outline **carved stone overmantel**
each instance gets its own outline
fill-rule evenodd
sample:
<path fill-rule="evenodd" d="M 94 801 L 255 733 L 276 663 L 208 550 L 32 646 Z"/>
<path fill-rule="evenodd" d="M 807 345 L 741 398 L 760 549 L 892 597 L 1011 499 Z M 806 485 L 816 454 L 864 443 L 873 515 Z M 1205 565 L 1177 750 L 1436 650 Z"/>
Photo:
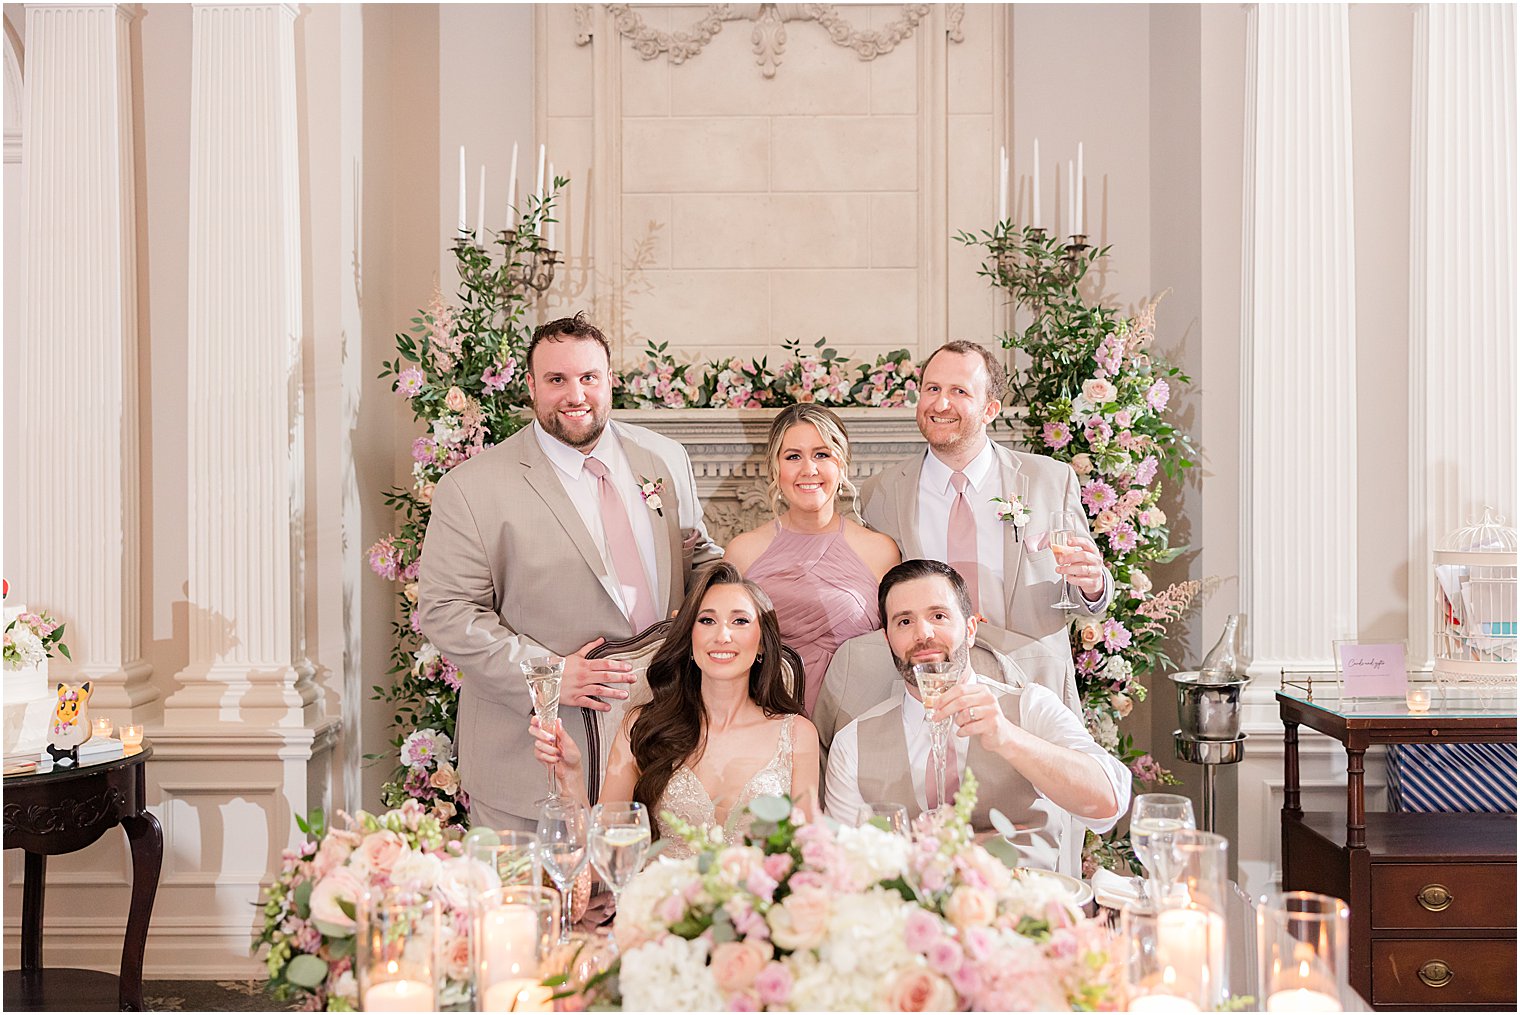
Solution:
<path fill-rule="evenodd" d="M 836 45 L 853 50 L 861 60 L 872 60 L 891 51 L 912 35 L 930 13 L 931 4 L 901 4 L 901 16 L 882 28 L 870 30 L 856 28 L 836 4 L 716 4 L 705 6 L 698 18 L 685 29 L 669 32 L 656 30 L 645 23 L 634 4 L 609 4 L 605 6 L 615 29 L 645 61 L 664 55 L 674 65 L 696 57 L 730 20 L 751 22 L 751 41 L 757 64 L 766 78 L 774 77 L 785 52 L 788 22 L 817 22 Z M 580 4 L 576 6 L 577 44 L 589 45 L 593 39 L 591 5 Z M 946 17 L 947 37 L 954 42 L 963 41 L 964 4 L 949 4 Z"/>
<path fill-rule="evenodd" d="M 708 531 L 719 544 L 726 544 L 733 536 L 753 528 L 773 517 L 767 493 L 768 473 L 764 457 L 768 434 L 777 409 L 616 410 L 615 419 L 651 429 L 682 444 L 690 457 Z M 926 448 L 911 408 L 862 408 L 834 409 L 844 423 L 851 443 L 850 477 L 857 485 L 895 463 Z M 1002 420 L 993 435 L 1000 442 L 1020 447 L 1025 433 L 1015 419 Z"/>

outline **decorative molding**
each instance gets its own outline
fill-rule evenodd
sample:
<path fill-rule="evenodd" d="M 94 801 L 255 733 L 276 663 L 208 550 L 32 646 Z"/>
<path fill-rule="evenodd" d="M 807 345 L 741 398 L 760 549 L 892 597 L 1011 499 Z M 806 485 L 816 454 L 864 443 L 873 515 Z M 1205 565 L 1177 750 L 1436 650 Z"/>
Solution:
<path fill-rule="evenodd" d="M 83 830 L 93 828 L 114 814 L 121 814 L 127 808 L 127 799 L 119 788 L 110 786 L 93 795 L 78 799 L 70 797 L 53 804 L 36 804 L 24 807 L 19 804 L 5 804 L 3 811 L 3 829 L 6 836 L 17 834 L 40 836 L 71 830 Z"/>
<path fill-rule="evenodd" d="M 861 60 L 869 61 L 890 52 L 913 35 L 921 23 L 932 14 L 935 4 L 901 4 L 902 17 L 878 30 L 858 30 L 848 22 L 835 4 L 782 4 L 710 4 L 701 18 L 686 29 L 669 33 L 650 28 L 632 4 L 602 4 L 611 18 L 610 27 L 632 43 L 632 47 L 644 60 L 653 60 L 664 54 L 671 64 L 680 64 L 699 55 L 728 21 L 752 21 L 751 38 L 757 64 L 766 78 L 774 77 L 786 49 L 786 22 L 815 22 L 825 29 L 835 45 L 853 50 Z M 595 34 L 591 5 L 578 4 L 575 11 L 578 45 L 589 45 Z M 946 32 L 950 41 L 963 42 L 964 4 L 950 4 L 946 13 Z"/>
<path fill-rule="evenodd" d="M 1248 15 L 1248 109 L 1242 315 L 1246 371 L 1242 460 L 1248 464 L 1241 506 L 1245 554 L 1241 608 L 1253 617 L 1252 675 L 1276 677 L 1281 669 L 1330 668 L 1333 639 L 1355 635 L 1357 619 L 1356 502 L 1356 349 L 1349 39 L 1346 4 L 1252 6 Z"/>
<path fill-rule="evenodd" d="M 24 103 L 25 261 L 20 336 L 7 346 L 8 367 L 25 379 L 6 415 L 12 448 L 46 448 L 52 467 L 35 471 L 7 520 L 8 576 L 26 603 L 53 611 L 68 624 L 72 660 L 54 659 L 54 676 L 92 679 L 99 706 L 131 714 L 160 698 L 142 652 L 139 510 L 138 286 L 130 14 L 118 6 L 27 6 Z M 7 91 L 21 70 L 19 43 L 6 32 Z M 69 533 L 65 538 L 43 538 L 43 533 Z M 9 134 L 5 159 L 14 160 Z"/>
<path fill-rule="evenodd" d="M 1450 532 L 1476 519 L 1487 504 L 1516 524 L 1516 405 L 1513 386 L 1516 369 L 1516 245 L 1515 9 L 1509 5 L 1463 4 L 1416 6 L 1411 214 L 1409 489 L 1410 526 L 1408 626 L 1412 665 L 1430 665 L 1434 594 L 1430 547 Z"/>
<path fill-rule="evenodd" d="M 192 43 L 189 324 L 188 511 L 190 641 L 189 664 L 176 678 L 184 685 L 166 702 L 166 726 L 182 729 L 217 723 L 300 727 L 315 719 L 317 695 L 305 651 L 303 602 L 304 414 L 301 398 L 302 286 L 294 8 L 251 4 L 193 8 Z"/>

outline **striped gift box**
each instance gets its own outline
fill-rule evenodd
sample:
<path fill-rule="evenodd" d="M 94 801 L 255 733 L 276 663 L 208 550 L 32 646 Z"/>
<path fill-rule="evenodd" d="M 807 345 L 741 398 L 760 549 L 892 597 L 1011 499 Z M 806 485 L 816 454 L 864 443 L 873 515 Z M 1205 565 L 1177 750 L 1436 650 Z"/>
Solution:
<path fill-rule="evenodd" d="M 1510 744 L 1414 744 L 1410 745 L 1390 745 L 1387 750 L 1389 808 L 1397 812 L 1438 813 L 1461 812 L 1516 812 L 1517 770 L 1517 746 Z"/>

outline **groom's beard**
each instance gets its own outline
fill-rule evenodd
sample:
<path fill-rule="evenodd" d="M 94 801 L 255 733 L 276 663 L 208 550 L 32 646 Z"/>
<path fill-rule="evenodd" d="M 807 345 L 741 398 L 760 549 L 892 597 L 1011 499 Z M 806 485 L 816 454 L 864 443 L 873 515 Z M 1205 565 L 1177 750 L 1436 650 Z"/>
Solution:
<path fill-rule="evenodd" d="M 922 651 L 937 649 L 946 653 L 947 660 L 955 665 L 957 672 L 962 672 L 968 663 L 971 646 L 968 638 L 963 636 L 959 643 L 951 648 L 938 641 L 930 640 L 916 643 L 909 648 L 906 658 L 897 656 L 894 650 L 892 654 L 894 662 L 904 680 L 916 686 L 913 670 L 913 657 Z"/>

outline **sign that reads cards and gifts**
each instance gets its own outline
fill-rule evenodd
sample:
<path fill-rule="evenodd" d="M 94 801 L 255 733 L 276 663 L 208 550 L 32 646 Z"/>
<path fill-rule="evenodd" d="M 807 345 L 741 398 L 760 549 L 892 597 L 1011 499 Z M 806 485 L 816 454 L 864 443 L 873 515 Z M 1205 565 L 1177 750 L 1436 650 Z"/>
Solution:
<path fill-rule="evenodd" d="M 1404 645 L 1399 643 L 1383 644 L 1342 642 L 1339 647 L 1341 666 L 1345 692 L 1348 696 L 1367 697 L 1403 697 L 1407 686 Z"/>

